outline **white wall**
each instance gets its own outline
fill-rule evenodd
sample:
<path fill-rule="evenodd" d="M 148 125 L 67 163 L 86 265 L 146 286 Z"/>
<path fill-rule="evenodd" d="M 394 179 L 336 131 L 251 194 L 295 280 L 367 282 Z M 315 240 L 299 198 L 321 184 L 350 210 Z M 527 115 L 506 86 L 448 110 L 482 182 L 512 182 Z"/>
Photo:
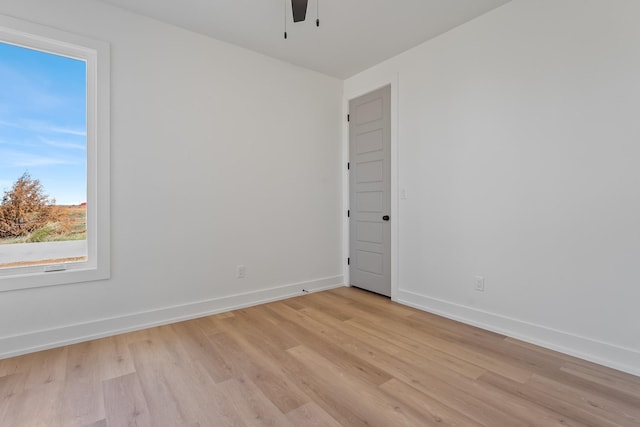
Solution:
<path fill-rule="evenodd" d="M 408 199 L 399 201 L 398 282 L 394 299 L 640 375 L 640 279 L 638 267 L 640 263 L 640 41 L 640 2 L 633 0 L 515 0 L 497 10 L 345 81 L 346 99 L 375 88 L 382 82 L 397 80 L 398 106 L 398 189 L 406 188 Z M 487 289 L 483 294 L 474 290 L 474 275 L 485 276 Z"/>
<path fill-rule="evenodd" d="M 341 237 L 341 81 L 89 0 L 2 0 L 0 13 L 103 40 L 111 44 L 111 167 L 112 280 L 0 293 L 0 357 L 89 337 L 301 293 L 302 288 L 314 289 L 342 284 Z M 247 279 L 235 278 L 238 263 L 247 266 Z"/>

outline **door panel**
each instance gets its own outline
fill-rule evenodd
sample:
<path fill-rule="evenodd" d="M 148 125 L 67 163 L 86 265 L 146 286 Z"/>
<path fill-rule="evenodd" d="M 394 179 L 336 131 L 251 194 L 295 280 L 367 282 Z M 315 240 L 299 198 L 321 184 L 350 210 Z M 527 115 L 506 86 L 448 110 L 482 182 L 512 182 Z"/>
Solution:
<path fill-rule="evenodd" d="M 390 274 L 390 221 L 383 221 L 383 216 L 390 215 L 390 191 L 391 187 L 390 164 L 390 87 L 386 87 L 350 101 L 349 106 L 351 119 L 349 127 L 350 187 L 350 277 L 351 285 L 389 296 L 391 295 Z"/>
<path fill-rule="evenodd" d="M 355 212 L 362 214 L 367 213 L 374 213 L 381 212 L 384 208 L 384 192 L 380 191 L 364 191 L 356 194 Z M 360 218 L 356 218 L 355 222 L 361 221 L 363 216 L 364 215 L 360 215 Z"/>
<path fill-rule="evenodd" d="M 381 244 L 383 243 L 383 226 L 381 223 L 373 222 L 359 221 L 356 226 L 357 227 L 356 236 L 357 241 L 374 243 Z"/>
<path fill-rule="evenodd" d="M 384 177 L 383 160 L 374 160 L 376 161 L 364 162 L 358 164 L 357 175 L 356 179 L 357 183 L 376 182 L 380 182 Z"/>
<path fill-rule="evenodd" d="M 376 98 L 362 103 L 358 106 L 358 110 L 355 112 L 356 124 L 361 125 L 373 121 L 379 120 L 383 118 L 383 102 L 381 98 Z"/>
<path fill-rule="evenodd" d="M 356 149 L 358 154 L 362 154 L 383 149 L 383 133 L 381 129 L 380 129 L 359 135 L 359 136 L 356 142 L 357 146 Z"/>

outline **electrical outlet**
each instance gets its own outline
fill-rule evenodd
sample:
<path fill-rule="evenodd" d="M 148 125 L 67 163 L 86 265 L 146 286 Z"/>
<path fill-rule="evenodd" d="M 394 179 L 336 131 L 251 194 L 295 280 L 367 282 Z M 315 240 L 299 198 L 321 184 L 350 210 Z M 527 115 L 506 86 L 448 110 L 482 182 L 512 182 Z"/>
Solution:
<path fill-rule="evenodd" d="M 237 278 L 240 279 L 245 278 L 246 276 L 246 267 L 243 265 L 238 265 L 237 268 Z"/>
<path fill-rule="evenodd" d="M 477 291 L 484 292 L 485 288 L 484 277 L 480 276 L 476 276 L 475 279 L 475 290 Z"/>

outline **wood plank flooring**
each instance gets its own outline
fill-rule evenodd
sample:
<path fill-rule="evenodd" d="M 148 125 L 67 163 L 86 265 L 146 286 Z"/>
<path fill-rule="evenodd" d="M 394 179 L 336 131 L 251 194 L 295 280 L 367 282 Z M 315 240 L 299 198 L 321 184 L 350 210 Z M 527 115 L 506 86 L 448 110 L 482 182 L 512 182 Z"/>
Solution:
<path fill-rule="evenodd" d="M 0 427 L 47 426 L 297 426 L 483 426 L 491 427 L 544 426 L 640 426 L 640 378 L 390 302 L 385 298 L 353 288 L 341 288 L 213 316 L 36 353 L 0 361 Z"/>

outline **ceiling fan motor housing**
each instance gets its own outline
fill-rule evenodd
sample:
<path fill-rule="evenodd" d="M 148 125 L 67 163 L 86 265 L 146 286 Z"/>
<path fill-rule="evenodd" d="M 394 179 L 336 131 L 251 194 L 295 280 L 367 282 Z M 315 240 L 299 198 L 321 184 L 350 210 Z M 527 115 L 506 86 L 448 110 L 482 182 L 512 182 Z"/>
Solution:
<path fill-rule="evenodd" d="M 306 20 L 306 15 L 308 3 L 308 0 L 291 0 L 292 5 L 293 19 L 294 22 L 300 22 Z"/>

